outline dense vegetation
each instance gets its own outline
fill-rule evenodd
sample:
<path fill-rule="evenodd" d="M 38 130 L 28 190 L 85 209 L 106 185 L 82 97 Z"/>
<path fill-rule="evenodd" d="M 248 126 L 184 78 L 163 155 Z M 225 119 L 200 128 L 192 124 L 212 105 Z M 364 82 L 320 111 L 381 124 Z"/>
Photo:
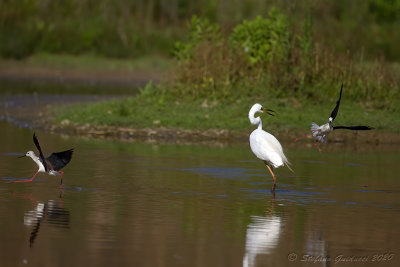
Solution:
<path fill-rule="evenodd" d="M 323 41 L 330 44 L 332 48 L 344 52 L 348 50 L 353 54 L 369 59 L 384 56 L 386 60 L 395 61 L 400 60 L 400 0 L 337 0 L 325 1 L 303 0 L 250 0 L 242 1 L 220 0 L 177 0 L 173 1 L 159 0 L 87 0 L 83 1 L 71 0 L 17 0 L 13 1 L 0 1 L 0 55 L 4 57 L 22 58 L 38 52 L 79 54 L 92 53 L 107 56 L 130 58 L 149 53 L 169 54 L 175 40 L 184 38 L 186 21 L 194 15 L 209 19 L 211 23 L 218 23 L 224 31 L 228 31 L 245 19 L 250 20 L 259 15 L 265 16 L 274 5 L 285 14 L 295 31 L 301 31 L 301 21 L 308 17 L 312 19 L 314 35 L 317 41 Z"/>
<path fill-rule="evenodd" d="M 247 113 L 249 106 L 255 102 L 277 106 L 291 116 L 296 118 L 296 111 L 311 112 L 323 108 L 329 111 L 337 96 L 340 85 L 344 83 L 344 99 L 362 118 L 363 111 L 379 110 L 381 116 L 369 117 L 379 121 L 382 116 L 392 118 L 399 109 L 400 54 L 400 0 L 313 1 L 261 0 L 234 1 L 222 0 L 175 1 L 155 0 L 148 1 L 104 0 L 54 0 L 30 0 L 26 1 L 0 1 L 0 56 L 4 58 L 24 58 L 41 53 L 100 56 L 133 59 L 147 55 L 160 55 L 173 57 L 177 67 L 171 70 L 170 79 L 158 85 L 149 84 L 138 96 L 121 101 L 93 105 L 67 110 L 59 116 L 60 120 L 67 118 L 73 122 L 82 123 L 128 125 L 139 127 L 158 126 L 191 128 L 196 127 L 196 121 L 202 120 L 202 127 L 225 128 L 241 128 L 247 121 L 229 122 Z M 144 105 L 155 108 L 145 116 L 139 114 L 138 110 L 144 110 Z M 311 118 L 305 116 L 297 119 L 300 123 Z M 390 126 L 380 120 L 380 129 Z M 291 125 L 287 116 L 284 125 Z"/>
<path fill-rule="evenodd" d="M 266 18 L 259 16 L 252 20 L 245 20 L 233 28 L 231 33 L 223 35 L 219 25 L 211 23 L 206 19 L 192 18 L 189 24 L 189 32 L 185 41 L 176 43 L 174 53 L 178 60 L 179 66 L 175 73 L 176 75 L 172 82 L 161 85 L 158 89 L 162 92 L 164 97 L 195 99 L 206 98 L 213 101 L 230 102 L 245 98 L 261 98 L 272 97 L 285 98 L 294 97 L 300 100 L 306 99 L 310 101 L 328 101 L 335 98 L 341 83 L 345 85 L 346 96 L 366 107 L 396 109 L 399 104 L 399 78 L 394 75 L 388 64 L 383 61 L 365 61 L 352 54 L 336 52 L 326 45 L 315 41 L 312 34 L 313 25 L 311 19 L 307 18 L 301 22 L 302 28 L 300 32 L 296 33 L 291 26 L 286 16 L 273 7 Z"/>
<path fill-rule="evenodd" d="M 310 122 L 318 119 L 320 111 L 328 116 L 336 100 L 342 82 L 345 87 L 342 107 L 343 113 L 338 120 L 346 124 L 358 123 L 369 124 L 379 129 L 384 129 L 399 132 L 400 125 L 392 120 L 398 115 L 399 93 L 399 81 L 384 61 L 364 61 L 348 53 L 333 52 L 328 46 L 316 42 L 312 35 L 313 23 L 309 17 L 302 21 L 302 30 L 296 33 L 291 26 L 288 17 L 273 7 L 265 18 L 258 16 L 251 20 L 245 20 L 234 27 L 231 32 L 223 32 L 220 25 L 195 16 L 188 23 L 188 34 L 183 40 L 175 43 L 173 51 L 178 64 L 171 74 L 172 78 L 158 85 L 148 84 L 138 96 L 119 101 L 89 105 L 69 111 L 65 110 L 57 117 L 61 121 L 67 119 L 74 123 L 87 123 L 97 125 L 121 125 L 135 127 L 157 127 L 161 126 L 191 129 L 228 129 L 241 131 L 250 128 L 246 115 L 250 106 L 256 101 L 278 109 L 280 118 L 268 118 L 268 124 L 277 130 L 298 129 L 307 129 Z"/>

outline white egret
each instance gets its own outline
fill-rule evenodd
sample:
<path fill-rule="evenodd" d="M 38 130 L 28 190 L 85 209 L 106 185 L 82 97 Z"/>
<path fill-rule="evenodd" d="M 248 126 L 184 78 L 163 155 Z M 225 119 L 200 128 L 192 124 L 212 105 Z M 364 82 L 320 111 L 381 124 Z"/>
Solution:
<path fill-rule="evenodd" d="M 255 113 L 265 113 L 273 116 L 273 110 L 267 108 L 263 108 L 259 103 L 253 105 L 249 112 L 249 119 L 251 124 L 258 125 L 258 128 L 253 131 L 250 135 L 250 145 L 251 149 L 257 158 L 261 159 L 264 163 L 270 172 L 273 178 L 273 182 L 272 191 L 274 191 L 276 186 L 276 178 L 271 168 L 277 168 L 286 164 L 291 171 L 289 163 L 285 155 L 284 155 L 282 147 L 280 143 L 274 136 L 267 132 L 262 129 L 262 123 L 260 117 L 255 117 Z"/>

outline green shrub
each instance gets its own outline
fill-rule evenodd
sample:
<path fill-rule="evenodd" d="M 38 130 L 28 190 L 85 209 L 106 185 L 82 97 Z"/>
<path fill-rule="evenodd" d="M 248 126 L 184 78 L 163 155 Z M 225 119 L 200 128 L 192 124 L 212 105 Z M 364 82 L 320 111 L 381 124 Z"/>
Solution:
<path fill-rule="evenodd" d="M 247 56 L 247 57 L 251 64 L 267 63 L 272 62 L 286 60 L 288 59 L 290 48 L 290 34 L 286 17 L 275 9 L 271 9 L 268 18 L 264 20 L 260 15 L 253 20 L 249 21 L 245 20 L 239 25 L 234 28 L 230 37 L 231 41 L 234 45 L 238 45 L 243 49 Z"/>
<path fill-rule="evenodd" d="M 167 84 L 160 86 L 164 99 L 170 96 L 191 100 L 201 98 L 222 102 L 235 102 L 247 97 L 256 98 L 269 97 L 307 99 L 314 101 L 330 101 L 336 98 L 339 85 L 343 82 L 346 88 L 346 95 L 352 99 L 361 103 L 366 106 L 393 109 L 400 102 L 393 97 L 400 92 L 398 79 L 390 71 L 386 63 L 382 61 L 376 61 L 368 62 L 355 60 L 353 55 L 336 51 L 328 46 L 314 40 L 311 17 L 306 17 L 300 33 L 294 34 L 294 30 L 290 28 L 286 17 L 276 9 L 271 9 L 268 18 L 257 17 L 253 20 L 245 21 L 234 28 L 230 36 L 223 36 L 219 33 L 218 26 L 211 24 L 207 21 L 193 17 L 189 26 L 188 38 L 176 46 L 175 54 L 179 64 L 175 72 L 175 78 Z"/>

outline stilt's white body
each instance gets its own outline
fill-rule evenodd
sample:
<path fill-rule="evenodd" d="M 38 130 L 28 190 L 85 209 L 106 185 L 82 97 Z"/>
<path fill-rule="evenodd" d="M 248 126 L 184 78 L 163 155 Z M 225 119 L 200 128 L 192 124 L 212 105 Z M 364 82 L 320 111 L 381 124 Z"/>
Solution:
<path fill-rule="evenodd" d="M 332 119 L 330 117 L 330 122 L 327 123 L 320 126 L 313 122 L 312 121 L 311 128 L 312 136 L 318 140 L 320 142 L 326 143 L 326 139 L 327 135 L 333 131 L 332 122 L 331 124 Z"/>
<path fill-rule="evenodd" d="M 28 151 L 26 154 L 26 156 L 30 157 L 38 166 L 39 167 L 38 172 L 46 173 L 50 175 L 57 176 L 55 175 L 60 175 L 60 173 L 56 171 L 52 170 L 48 170 L 48 172 L 46 172 L 45 168 L 39 157 L 35 155 L 36 154 L 32 151 Z"/>
<path fill-rule="evenodd" d="M 33 151 L 29 151 L 23 156 L 19 158 L 21 158 L 26 156 L 31 158 L 37 164 L 39 168 L 38 170 L 31 179 L 27 179 L 15 181 L 13 182 L 32 182 L 39 172 L 47 173 L 47 174 L 55 176 L 56 175 L 61 175 L 60 188 L 61 189 L 64 172 L 60 171 L 61 169 L 69 163 L 72 157 L 73 149 L 70 149 L 65 151 L 52 153 L 49 157 L 45 158 L 40 147 L 38 140 L 34 132 L 33 137 L 33 141 L 39 152 L 40 157 L 36 156 Z"/>
<path fill-rule="evenodd" d="M 35 155 L 36 154 L 32 151 L 28 151 L 26 154 L 26 156 L 30 157 L 38 166 L 39 168 L 38 172 L 41 172 L 45 173 L 46 171 L 44 166 L 39 157 Z"/>
<path fill-rule="evenodd" d="M 279 141 L 272 135 L 262 129 L 262 123 L 260 117 L 254 117 L 255 113 L 262 112 L 262 107 L 260 104 L 256 104 L 249 110 L 249 119 L 251 123 L 259 127 L 253 131 L 250 136 L 250 146 L 253 153 L 260 159 L 267 162 L 267 164 L 275 168 L 283 166 L 289 162 L 284 154 L 282 147 Z"/>

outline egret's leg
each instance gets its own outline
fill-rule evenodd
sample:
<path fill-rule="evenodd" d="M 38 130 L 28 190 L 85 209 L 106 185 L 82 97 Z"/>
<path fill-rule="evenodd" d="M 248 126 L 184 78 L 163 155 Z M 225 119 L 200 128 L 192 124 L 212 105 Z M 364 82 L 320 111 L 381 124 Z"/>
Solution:
<path fill-rule="evenodd" d="M 271 168 L 268 164 L 265 164 L 270 172 L 273 178 L 273 185 L 271 190 L 274 192 L 276 185 L 276 178 Z"/>
<path fill-rule="evenodd" d="M 33 177 L 29 180 L 23 180 L 13 181 L 16 182 L 32 182 L 37 175 L 39 171 L 37 171 Z"/>

